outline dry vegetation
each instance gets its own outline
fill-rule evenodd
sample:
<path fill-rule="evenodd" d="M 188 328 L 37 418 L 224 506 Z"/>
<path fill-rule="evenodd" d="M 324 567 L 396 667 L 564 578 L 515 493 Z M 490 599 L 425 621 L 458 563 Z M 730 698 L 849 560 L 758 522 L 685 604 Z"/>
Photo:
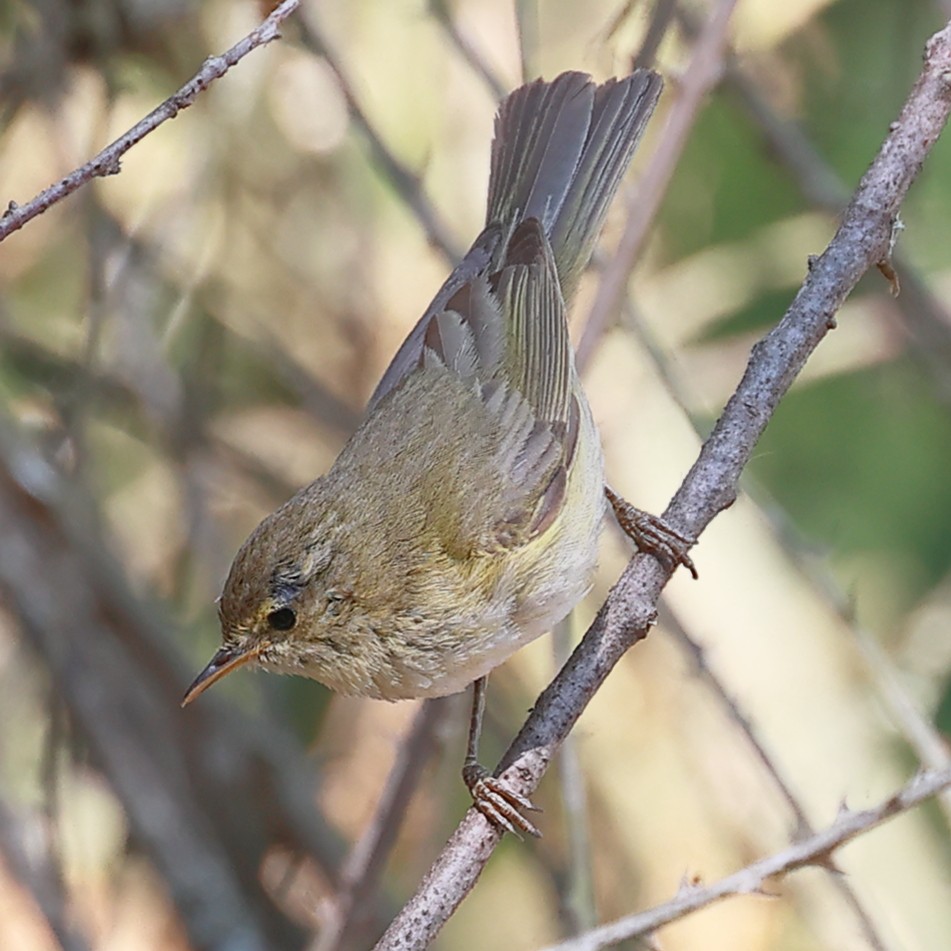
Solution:
<path fill-rule="evenodd" d="M 183 713 L 177 700 L 218 641 L 214 601 L 235 548 L 261 516 L 331 463 L 393 351 L 481 223 L 492 116 L 498 93 L 531 76 L 579 67 L 604 78 L 653 53 L 670 84 L 575 312 L 579 340 L 632 215 L 649 222 L 620 311 L 586 338 L 585 382 L 600 425 L 612 484 L 643 508 L 663 510 L 744 371 L 752 343 L 780 319 L 919 73 L 923 44 L 951 13 L 937 0 L 750 0 L 739 4 L 696 85 L 687 80 L 720 2 L 305 2 L 277 42 L 256 51 L 123 158 L 121 173 L 96 181 L 2 241 L 0 266 L 0 947 L 22 949 L 367 948 L 415 887 L 468 806 L 459 776 L 467 704 L 459 697 L 427 709 L 331 697 L 319 685 L 240 672 Z M 536 794 L 544 837 L 538 844 L 506 840 L 435 945 L 456 951 L 485 948 L 487 926 L 512 951 L 535 949 L 671 898 L 683 882 L 711 882 L 834 822 L 843 802 L 855 810 L 879 804 L 922 768 L 948 769 L 951 572 L 951 278 L 949 142 L 939 142 L 905 207 L 897 257 L 901 296 L 873 271 L 847 304 L 757 447 L 741 498 L 704 533 L 695 554 L 699 583 L 680 571 L 666 588 L 658 625 L 608 676 Z M 254 3 L 23 0 L 0 14 L 0 198 L 24 201 L 90 158 L 260 21 Z M 733 898 L 666 926 L 651 939 L 666 951 L 944 948 L 951 937 L 951 800 L 938 798 L 835 852 L 836 873 L 814 864 L 756 894 Z M 573 640 L 564 632 L 524 649 L 491 678 L 484 760 L 498 760 Z M 631 555 L 613 531 L 605 531 L 599 578 L 573 625 L 583 631 Z M 656 219 L 636 190 L 656 154 L 666 155 Z M 684 116 L 684 153 L 670 146 L 670 119 L 692 89 L 698 109 Z"/>

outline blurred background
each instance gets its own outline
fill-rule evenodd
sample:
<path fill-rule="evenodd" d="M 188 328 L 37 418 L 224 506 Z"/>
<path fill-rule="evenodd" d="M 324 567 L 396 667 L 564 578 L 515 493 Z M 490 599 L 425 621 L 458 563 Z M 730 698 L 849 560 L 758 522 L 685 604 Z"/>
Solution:
<path fill-rule="evenodd" d="M 19 950 L 367 948 L 418 881 L 469 803 L 460 779 L 468 699 L 453 697 L 434 708 L 337 698 L 315 683 L 239 671 L 182 712 L 180 695 L 219 642 L 214 600 L 237 546 L 261 517 L 332 463 L 394 350 L 482 223 L 493 113 L 498 97 L 527 78 L 580 68 L 604 79 L 653 58 L 669 85 L 612 215 L 573 319 L 580 340 L 604 266 L 637 200 L 638 180 L 659 145 L 710 3 L 663 0 L 393 0 L 307 0 L 276 43 L 256 52 L 125 157 L 121 174 L 95 182 L 7 239 L 0 250 L 0 947 Z M 594 923 L 669 899 L 684 879 L 714 880 L 834 819 L 841 802 L 858 809 L 888 795 L 923 765 L 945 763 L 951 719 L 951 139 L 937 144 L 903 211 L 897 299 L 880 273 L 867 276 L 776 415 L 754 457 L 740 501 L 715 521 L 695 551 L 699 583 L 679 571 L 668 588 L 659 626 L 612 673 L 539 790 L 541 842 L 504 841 L 437 947 L 535 949 Z M 639 507 L 662 511 L 742 373 L 752 344 L 782 315 L 919 72 L 924 41 L 951 16 L 948 0 L 740 0 L 734 13 L 717 86 L 703 102 L 630 283 L 623 311 L 587 341 L 584 378 L 601 429 L 611 483 Z M 22 202 L 93 155 L 254 26 L 268 10 L 236 0 L 15 0 L 0 9 L 0 200 Z M 843 875 L 807 868 L 759 896 L 737 897 L 662 930 L 652 946 L 669 950 L 937 949 L 951 946 L 951 800 L 935 801 L 860 839 L 835 856 Z M 492 675 L 482 760 L 494 763 L 631 554 L 613 530 L 605 530 L 599 577 L 567 637 L 539 639 Z M 367 830 L 382 837 L 369 864 L 346 854 Z M 406 788 L 385 797 L 394 762 Z"/>

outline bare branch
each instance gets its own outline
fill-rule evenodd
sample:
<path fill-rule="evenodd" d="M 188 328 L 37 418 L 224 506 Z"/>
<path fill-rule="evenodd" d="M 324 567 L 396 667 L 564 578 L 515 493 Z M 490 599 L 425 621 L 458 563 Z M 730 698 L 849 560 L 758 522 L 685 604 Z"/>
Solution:
<path fill-rule="evenodd" d="M 325 60 L 335 74 L 352 119 L 362 132 L 368 144 L 373 159 L 414 214 L 432 246 L 441 252 L 453 266 L 461 259 L 463 251 L 452 236 L 449 228 L 424 193 L 418 176 L 404 165 L 391 151 L 365 113 L 339 58 L 331 48 L 325 36 L 308 20 L 302 20 L 301 36 L 306 46 Z"/>
<path fill-rule="evenodd" d="M 661 43 L 666 35 L 677 6 L 677 0 L 655 0 L 655 4 L 649 23 L 648 29 L 632 64 L 633 68 L 652 66 Z M 617 20 L 614 29 L 619 24 Z"/>
<path fill-rule="evenodd" d="M 730 694 L 717 674 L 708 664 L 704 648 L 695 640 L 672 611 L 663 609 L 663 623 L 694 663 L 698 676 L 709 689 L 726 715 L 743 736 L 784 800 L 796 821 L 796 829 L 798 837 L 813 836 L 815 831 L 805 811 L 779 767 L 760 739 L 750 718 Z M 877 932 L 875 925 L 849 881 L 843 876 L 834 873 L 830 880 L 855 915 L 870 946 L 875 951 L 885 951 L 885 944 Z"/>
<path fill-rule="evenodd" d="M 0 241 L 93 179 L 120 173 L 123 155 L 160 125 L 194 103 L 197 96 L 253 50 L 278 38 L 280 24 L 298 8 L 301 0 L 284 0 L 258 27 L 223 54 L 209 57 L 192 79 L 129 130 L 101 151 L 91 160 L 23 205 L 10 201 L 6 211 L 0 219 Z"/>
<path fill-rule="evenodd" d="M 951 767 L 945 770 L 919 774 L 898 792 L 871 809 L 859 811 L 843 809 L 832 824 L 771 856 L 760 860 L 709 886 L 685 884 L 670 902 L 592 930 L 583 936 L 549 947 L 544 951 L 596 951 L 622 941 L 650 934 L 660 927 L 725 898 L 740 895 L 765 894 L 764 887 L 769 880 L 809 866 L 832 867 L 832 854 L 851 840 L 916 806 L 951 786 Z"/>
<path fill-rule="evenodd" d="M 472 43 L 458 28 L 446 0 L 428 0 L 430 13 L 441 27 L 454 47 L 473 72 L 480 77 L 497 102 L 505 97 L 506 89 L 491 68 Z"/>
<path fill-rule="evenodd" d="M 663 517 L 678 532 L 695 537 L 736 498 L 740 475 L 778 403 L 819 343 L 834 325 L 835 314 L 864 272 L 888 256 L 899 206 L 946 123 L 951 106 L 951 28 L 951 23 L 927 43 L 924 67 L 901 112 L 850 202 L 838 231 L 823 255 L 812 261 L 805 282 L 779 324 L 755 346 L 742 381 Z M 635 555 L 569 662 L 541 697 L 502 763 L 504 780 L 520 793 L 530 795 L 546 769 L 553 753 L 614 665 L 635 642 L 644 638 L 655 617 L 655 604 L 672 571 L 647 554 Z M 502 835 L 471 809 L 439 856 L 417 891 L 376 947 L 389 950 L 425 947 L 473 886 Z"/>

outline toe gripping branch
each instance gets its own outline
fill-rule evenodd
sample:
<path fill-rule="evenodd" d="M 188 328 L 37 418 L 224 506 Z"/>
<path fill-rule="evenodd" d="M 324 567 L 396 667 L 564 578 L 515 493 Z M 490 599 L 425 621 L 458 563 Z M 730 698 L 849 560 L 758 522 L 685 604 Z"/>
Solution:
<path fill-rule="evenodd" d="M 663 519 L 634 507 L 609 487 L 605 485 L 605 494 L 623 531 L 632 539 L 639 550 L 653 555 L 665 563 L 675 567 L 681 565 L 687 569 L 694 579 L 698 578 L 697 570 L 688 553 L 695 540 L 680 533 L 667 524 Z"/>

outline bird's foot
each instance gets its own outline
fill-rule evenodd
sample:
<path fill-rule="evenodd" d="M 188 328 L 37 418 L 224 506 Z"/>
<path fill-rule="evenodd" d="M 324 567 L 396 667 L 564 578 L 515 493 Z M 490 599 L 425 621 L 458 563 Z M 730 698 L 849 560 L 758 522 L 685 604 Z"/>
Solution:
<path fill-rule="evenodd" d="M 492 775 L 478 763 L 467 762 L 462 771 L 463 780 L 473 798 L 475 808 L 493 824 L 504 831 L 510 832 L 521 838 L 523 833 L 538 838 L 542 834 L 535 825 L 523 815 L 522 811 L 541 811 L 529 799 L 510 789 L 498 778 Z"/>
<path fill-rule="evenodd" d="M 660 518 L 636 508 L 617 494 L 610 487 L 605 486 L 605 494 L 622 529 L 634 542 L 640 551 L 649 553 L 674 566 L 682 565 L 689 571 L 694 579 L 698 578 L 697 570 L 687 551 L 696 541 L 685 536 L 675 530 Z"/>

